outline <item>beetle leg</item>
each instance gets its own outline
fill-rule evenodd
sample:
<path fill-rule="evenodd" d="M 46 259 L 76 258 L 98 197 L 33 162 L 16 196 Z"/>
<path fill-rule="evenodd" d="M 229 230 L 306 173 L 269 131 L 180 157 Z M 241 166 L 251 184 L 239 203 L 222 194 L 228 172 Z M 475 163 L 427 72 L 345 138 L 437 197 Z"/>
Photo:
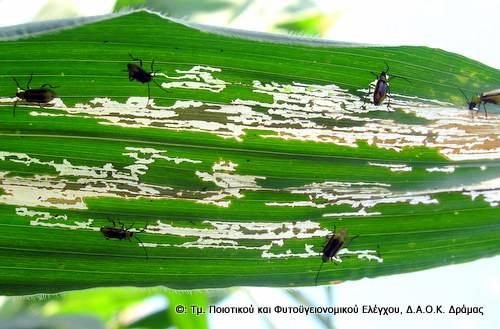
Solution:
<path fill-rule="evenodd" d="M 13 112 L 13 116 L 15 117 L 17 103 L 17 99 L 14 103 Z"/>
<path fill-rule="evenodd" d="M 344 248 L 346 248 L 350 245 L 353 240 L 359 237 L 359 235 L 355 235 L 357 236 L 352 237 L 349 242 L 345 244 Z"/>
<path fill-rule="evenodd" d="M 136 224 L 134 223 L 132 223 L 126 230 L 128 231 L 129 230 Z M 123 226 L 122 227 L 123 229 Z"/>
<path fill-rule="evenodd" d="M 149 82 L 147 83 L 148 89 L 148 98 L 146 106 L 150 105 L 149 104 L 150 98 L 150 84 Z"/>
<path fill-rule="evenodd" d="M 146 225 L 143 227 L 145 228 L 143 228 L 139 231 L 136 233 L 142 233 L 146 231 L 148 224 L 147 222 Z"/>
<path fill-rule="evenodd" d="M 142 248 L 143 248 L 146 255 L 146 258 L 149 259 L 149 257 L 145 246 L 144 245 L 144 244 L 138 237 L 134 235 L 134 238 L 138 240 Z"/>
<path fill-rule="evenodd" d="M 143 62 L 142 59 L 136 58 L 133 57 L 132 54 L 129 53 L 130 58 L 134 61 L 139 61 L 141 67 L 143 66 Z"/>
<path fill-rule="evenodd" d="M 380 246 L 378 244 L 377 247 L 376 253 L 379 258 L 382 258 L 380 252 L 379 254 L 379 250 Z"/>
<path fill-rule="evenodd" d="M 485 112 L 486 119 L 488 117 L 486 108 L 486 104 L 485 106 L 486 103 L 483 103 L 483 107 Z"/>
<path fill-rule="evenodd" d="M 387 107 L 389 110 L 390 106 L 391 96 L 390 91 L 390 87 L 388 83 L 387 85 L 387 93 L 388 103 Z"/>
<path fill-rule="evenodd" d="M 319 269 L 318 269 L 315 281 L 315 285 L 317 286 L 317 283 L 319 276 L 320 273 L 323 265 L 323 262 L 321 262 Z"/>
<path fill-rule="evenodd" d="M 154 65 L 155 59 L 152 59 L 151 66 L 151 73 L 154 73 L 154 67 L 153 69 Z"/>
<path fill-rule="evenodd" d="M 363 103 L 363 107 L 364 107 L 367 101 L 368 98 L 369 100 L 371 93 L 371 85 L 369 85 L 369 88 L 367 93 L 364 98 Z"/>

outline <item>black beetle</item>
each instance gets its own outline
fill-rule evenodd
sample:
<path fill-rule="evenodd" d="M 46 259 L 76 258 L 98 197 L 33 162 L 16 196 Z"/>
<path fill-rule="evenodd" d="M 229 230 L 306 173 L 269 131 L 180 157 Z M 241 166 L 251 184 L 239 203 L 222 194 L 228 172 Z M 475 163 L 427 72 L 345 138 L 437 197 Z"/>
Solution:
<path fill-rule="evenodd" d="M 500 89 L 497 89 L 490 91 L 479 94 L 481 95 L 472 96 L 470 100 L 469 102 L 469 100 L 465 93 L 462 89 L 459 89 L 465 98 L 468 105 L 469 110 L 473 110 L 476 106 L 478 106 L 477 111 L 481 110 L 480 109 L 480 105 L 483 104 L 483 106 L 485 113 L 486 118 L 487 116 L 486 103 L 495 104 L 499 104 L 500 102 Z"/>
<path fill-rule="evenodd" d="M 164 91 L 165 91 L 153 78 L 155 72 L 154 69 L 154 59 L 152 60 L 151 65 L 151 72 L 145 71 L 143 67 L 143 63 L 142 59 L 132 57 L 132 54 L 128 54 L 133 61 L 138 61 L 140 65 L 132 63 L 127 63 L 127 68 L 129 79 L 129 81 L 137 81 L 143 83 L 147 83 L 148 87 L 148 99 L 147 104 L 149 104 L 150 96 L 150 82 L 154 83 Z"/>
<path fill-rule="evenodd" d="M 53 100 L 58 95 L 52 90 L 59 87 L 52 86 L 49 84 L 44 84 L 39 88 L 30 89 L 30 85 L 33 77 L 33 73 L 31 73 L 30 78 L 25 89 L 20 86 L 16 78 L 12 77 L 18 88 L 16 95 L 17 98 L 29 103 L 38 103 L 41 108 L 42 104 L 46 104 Z M 14 103 L 13 113 L 14 117 L 17 104 L 17 99 Z M 50 89 L 46 87 L 50 87 Z"/>
<path fill-rule="evenodd" d="M 116 227 L 116 224 L 114 220 L 108 219 L 113 225 L 112 227 L 108 226 L 100 227 L 100 231 L 106 239 L 112 239 L 123 240 L 125 239 L 129 241 L 133 238 L 137 239 L 143 248 L 145 252 L 147 258 L 148 258 L 148 254 L 146 249 L 143 243 L 136 235 L 136 233 L 141 233 L 145 231 L 146 227 L 140 231 L 136 232 L 130 231 L 134 224 L 127 228 L 124 227 L 124 224 L 118 221 L 121 227 Z"/>
<path fill-rule="evenodd" d="M 334 225 L 334 232 L 329 236 L 327 241 L 323 249 L 322 254 L 322 262 L 318 271 L 315 282 L 317 286 L 317 283 L 319 276 L 323 263 L 327 262 L 333 259 L 344 245 L 348 237 L 348 233 L 347 229 L 342 229 L 336 234 L 336 228 Z M 353 240 L 359 236 L 354 236 L 349 242 L 350 244 Z"/>
<path fill-rule="evenodd" d="M 383 102 L 388 95 L 389 97 L 388 108 L 390 105 L 390 96 L 389 96 L 390 92 L 389 79 L 400 78 L 410 83 L 411 82 L 407 79 L 398 75 L 394 75 L 388 76 L 389 69 L 389 65 L 385 61 L 386 66 L 386 70 L 381 72 L 378 76 L 375 72 L 369 72 L 377 78 L 377 80 L 373 94 L 373 104 L 377 106 L 383 103 Z M 371 92 L 371 85 L 369 88 L 368 94 L 372 93 Z"/>

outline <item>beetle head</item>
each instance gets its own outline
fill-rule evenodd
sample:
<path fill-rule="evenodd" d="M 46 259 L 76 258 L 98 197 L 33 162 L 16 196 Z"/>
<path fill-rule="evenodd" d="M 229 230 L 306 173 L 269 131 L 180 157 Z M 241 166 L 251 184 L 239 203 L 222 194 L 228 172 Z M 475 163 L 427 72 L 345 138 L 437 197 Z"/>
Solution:
<path fill-rule="evenodd" d="M 475 107 L 476 105 L 481 103 L 482 101 L 480 96 L 473 96 L 470 101 L 469 105 L 469 109 L 471 109 Z"/>
<path fill-rule="evenodd" d="M 23 91 L 19 91 L 17 92 L 16 93 L 16 97 L 21 98 L 19 99 L 24 99 L 25 97 L 25 92 Z"/>

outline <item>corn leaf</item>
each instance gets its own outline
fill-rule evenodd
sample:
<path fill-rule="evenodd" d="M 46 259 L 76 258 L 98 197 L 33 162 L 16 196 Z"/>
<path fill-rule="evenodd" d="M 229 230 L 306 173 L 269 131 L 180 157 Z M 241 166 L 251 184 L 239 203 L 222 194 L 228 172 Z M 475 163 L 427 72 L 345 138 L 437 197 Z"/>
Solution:
<path fill-rule="evenodd" d="M 136 12 L 17 40 L 0 42 L 0 107 L 0 288 L 3 294 L 18 295 L 56 292 L 102 286 L 165 286 L 182 289 L 240 286 L 304 286 L 415 271 L 499 255 L 500 154 L 498 109 L 488 104 L 489 114 L 469 112 L 459 87 L 468 97 L 498 87 L 500 71 L 458 55 L 424 47 L 366 47 L 329 43 L 310 39 L 199 30 L 145 11 Z M 372 105 L 368 86 L 389 66 L 390 95 L 381 106 Z M 348 234 L 333 263 L 325 263 L 316 279 L 326 238 L 347 229 Z M 51 88 L 59 97 L 41 106 L 18 90 L 12 76 L 24 90 L 32 72 L 31 88 Z M 141 65 L 146 72 L 154 71 L 148 103 L 148 84 L 128 80 L 127 64 Z M 110 231 L 112 239 L 106 239 L 100 228 Z"/>

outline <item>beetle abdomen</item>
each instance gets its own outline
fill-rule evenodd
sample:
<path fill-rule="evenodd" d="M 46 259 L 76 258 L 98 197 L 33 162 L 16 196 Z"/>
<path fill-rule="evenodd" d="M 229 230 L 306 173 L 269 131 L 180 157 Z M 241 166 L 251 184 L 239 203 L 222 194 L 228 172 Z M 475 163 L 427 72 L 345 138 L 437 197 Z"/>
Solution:
<path fill-rule="evenodd" d="M 481 101 L 486 103 L 499 104 L 500 102 L 500 89 L 496 89 L 494 90 L 482 93 L 480 96 Z"/>
<path fill-rule="evenodd" d="M 379 105 L 383 102 L 386 97 L 388 88 L 386 82 L 382 80 L 379 80 L 376 85 L 375 90 L 373 96 L 373 101 L 374 105 Z"/>
<path fill-rule="evenodd" d="M 152 75 L 144 71 L 139 71 L 134 73 L 134 79 L 138 81 L 143 83 L 147 83 L 151 81 L 152 79 Z"/>
<path fill-rule="evenodd" d="M 113 239 L 118 239 L 120 240 L 129 238 L 129 235 L 125 229 L 116 228 L 112 227 L 103 227 L 99 229 L 101 230 L 100 231 L 106 238 Z"/>
<path fill-rule="evenodd" d="M 336 235 L 333 236 L 328 242 L 324 249 L 322 258 L 323 262 L 327 262 L 330 259 L 335 256 L 342 247 L 344 243 L 344 242 L 343 238 Z"/>
<path fill-rule="evenodd" d="M 41 89 L 33 89 L 25 90 L 23 96 L 23 100 L 28 101 L 26 102 L 43 103 L 47 103 L 51 101 L 57 96 L 52 90 L 43 88 L 39 88 Z"/>
<path fill-rule="evenodd" d="M 127 66 L 129 74 L 129 79 L 132 80 L 136 80 L 142 83 L 147 83 L 151 81 L 152 79 L 152 74 L 147 72 L 139 66 L 138 66 L 134 64 L 128 64 Z"/>

